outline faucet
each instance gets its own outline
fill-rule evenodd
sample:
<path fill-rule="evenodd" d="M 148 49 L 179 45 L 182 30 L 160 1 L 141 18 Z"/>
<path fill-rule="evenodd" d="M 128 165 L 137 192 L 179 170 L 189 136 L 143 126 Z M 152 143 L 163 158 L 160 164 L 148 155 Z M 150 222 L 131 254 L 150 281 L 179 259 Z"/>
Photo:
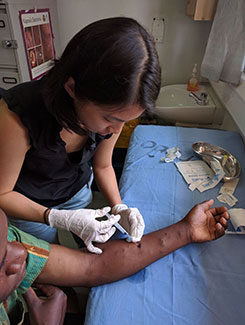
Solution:
<path fill-rule="evenodd" d="M 208 103 L 208 97 L 207 93 L 203 92 L 202 92 L 200 96 L 199 96 L 193 92 L 190 92 L 189 95 L 190 97 L 194 98 L 197 104 L 200 105 L 207 105 Z"/>

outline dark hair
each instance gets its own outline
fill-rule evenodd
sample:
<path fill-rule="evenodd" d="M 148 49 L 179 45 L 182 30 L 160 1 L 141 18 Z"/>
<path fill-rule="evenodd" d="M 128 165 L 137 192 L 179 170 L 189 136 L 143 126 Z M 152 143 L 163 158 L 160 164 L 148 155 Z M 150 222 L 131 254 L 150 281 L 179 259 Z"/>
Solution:
<path fill-rule="evenodd" d="M 68 94 L 64 88 L 65 83 L 70 76 L 75 80 L 75 95 L 80 101 L 85 103 L 89 101 L 97 105 L 102 105 L 116 109 L 120 108 L 126 105 L 137 104 L 147 111 L 151 111 L 154 107 L 160 88 L 161 74 L 158 56 L 155 47 L 154 42 L 150 34 L 134 19 L 123 17 L 116 17 L 97 21 L 88 25 L 74 36 L 65 49 L 60 59 L 56 61 L 54 67 L 50 70 L 45 79 L 45 96 L 48 109 L 56 118 L 63 127 L 70 129 L 77 133 L 82 133 L 75 111 L 73 104 L 73 100 Z"/>

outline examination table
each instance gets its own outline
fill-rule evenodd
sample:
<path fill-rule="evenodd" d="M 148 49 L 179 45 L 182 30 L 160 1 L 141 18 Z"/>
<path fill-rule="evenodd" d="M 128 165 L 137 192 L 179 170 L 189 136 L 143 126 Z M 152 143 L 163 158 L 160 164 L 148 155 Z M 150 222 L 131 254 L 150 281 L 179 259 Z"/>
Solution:
<path fill-rule="evenodd" d="M 85 324 L 90 325 L 184 325 L 188 324 L 193 325 L 245 325 L 245 235 L 226 235 L 216 241 L 199 244 L 191 244 L 180 249 L 163 258 L 130 277 L 113 283 L 92 288 L 88 299 Z M 192 143 L 199 141 L 206 142 L 220 146 L 232 153 L 239 161 L 243 169 L 238 185 L 234 194 L 238 201 L 234 208 L 245 208 L 245 153 L 243 141 L 239 134 L 231 131 L 164 126 L 140 126 L 136 127 L 131 139 L 120 183 L 120 191 L 124 203 L 131 207 L 137 207 L 143 215 L 146 225 L 145 234 L 180 221 L 195 204 L 211 198 L 215 200 L 214 206 L 225 205 L 216 199 L 221 183 L 214 188 L 201 193 L 197 189 L 192 192 L 174 164 L 159 161 L 165 155 L 164 148 L 178 146 L 182 155 L 180 159 L 185 160 L 193 159 Z M 114 238 L 122 237 L 117 232 Z"/>

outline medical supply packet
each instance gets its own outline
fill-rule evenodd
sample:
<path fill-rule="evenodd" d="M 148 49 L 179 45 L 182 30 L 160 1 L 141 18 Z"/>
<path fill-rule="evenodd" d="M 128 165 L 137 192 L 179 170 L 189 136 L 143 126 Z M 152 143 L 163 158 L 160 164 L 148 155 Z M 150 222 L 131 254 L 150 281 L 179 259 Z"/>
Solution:
<path fill-rule="evenodd" d="M 178 169 L 186 181 L 189 185 L 189 189 L 193 191 L 197 188 L 201 192 L 205 191 L 214 187 L 221 181 L 224 175 L 224 172 L 219 162 L 214 160 L 210 163 L 212 168 L 209 167 L 204 161 L 200 160 L 194 160 L 196 161 L 191 161 L 179 162 L 175 163 Z"/>
<path fill-rule="evenodd" d="M 161 158 L 160 161 L 163 162 L 169 163 L 170 162 L 174 162 L 175 159 L 179 159 L 181 156 L 181 154 L 178 147 L 176 145 L 175 147 L 169 148 L 166 150 L 166 156 Z"/>
<path fill-rule="evenodd" d="M 229 230 L 225 232 L 227 233 L 225 234 L 244 234 L 245 236 L 245 209 L 241 208 L 232 208 L 234 209 L 229 209 L 228 212 L 230 216 L 230 220 L 233 227 L 234 227 L 234 231 Z"/>

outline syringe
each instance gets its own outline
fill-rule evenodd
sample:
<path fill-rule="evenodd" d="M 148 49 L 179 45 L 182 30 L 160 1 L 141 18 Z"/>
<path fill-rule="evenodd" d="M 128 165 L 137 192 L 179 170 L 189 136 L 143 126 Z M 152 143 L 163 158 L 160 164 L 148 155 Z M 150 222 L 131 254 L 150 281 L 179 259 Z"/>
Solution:
<path fill-rule="evenodd" d="M 118 223 L 118 222 L 113 225 L 122 233 L 127 236 L 127 237 L 131 242 L 132 240 L 132 238 L 126 230 Z M 106 216 L 109 220 L 111 217 L 112 216 L 108 213 L 106 213 Z"/>

